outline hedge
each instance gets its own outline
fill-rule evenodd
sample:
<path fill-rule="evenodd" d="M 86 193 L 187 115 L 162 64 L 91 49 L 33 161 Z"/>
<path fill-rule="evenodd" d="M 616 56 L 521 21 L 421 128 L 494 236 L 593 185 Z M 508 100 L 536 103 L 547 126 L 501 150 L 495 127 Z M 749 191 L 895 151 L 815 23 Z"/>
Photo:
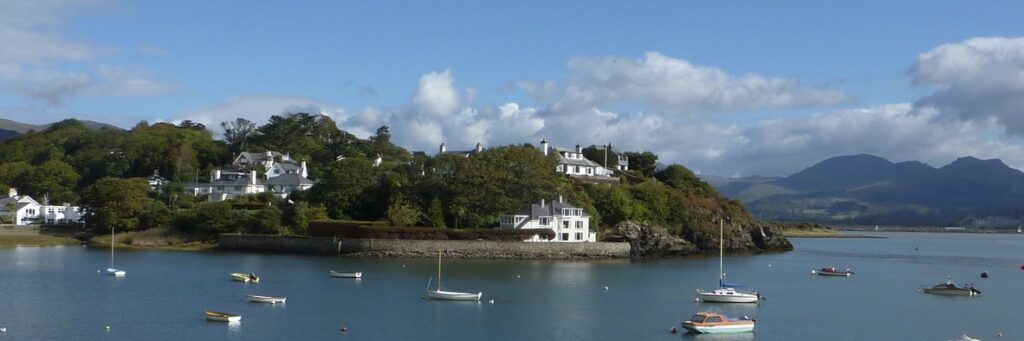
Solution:
<path fill-rule="evenodd" d="M 537 236 L 550 240 L 555 237 L 555 232 L 550 229 L 446 229 L 427 227 L 402 227 L 382 226 L 378 223 L 365 224 L 364 222 L 348 221 L 321 220 L 310 222 L 308 232 L 310 236 L 321 237 L 382 239 L 429 240 L 478 240 L 501 241 L 522 241 Z"/>

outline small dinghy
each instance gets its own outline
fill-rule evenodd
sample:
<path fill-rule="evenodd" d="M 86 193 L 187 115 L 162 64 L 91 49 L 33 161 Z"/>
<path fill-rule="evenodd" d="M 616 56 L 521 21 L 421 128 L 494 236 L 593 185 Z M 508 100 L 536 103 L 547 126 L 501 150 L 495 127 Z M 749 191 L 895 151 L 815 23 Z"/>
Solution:
<path fill-rule="evenodd" d="M 230 275 L 233 280 L 242 282 L 246 282 L 259 283 L 259 277 L 252 273 L 231 273 Z"/>
<path fill-rule="evenodd" d="M 355 278 L 357 279 L 362 277 L 362 272 L 338 272 L 330 269 L 330 273 L 331 277 L 338 278 Z"/>
<path fill-rule="evenodd" d="M 812 270 L 812 274 L 816 274 L 822 276 L 850 276 L 855 273 L 848 268 L 844 270 L 839 270 L 834 267 L 824 267 L 816 270 Z"/>
<path fill-rule="evenodd" d="M 205 309 L 204 314 L 207 320 L 213 321 L 224 322 L 239 322 L 241 318 L 241 315 L 214 311 L 206 310 Z"/>
<path fill-rule="evenodd" d="M 267 296 L 259 295 L 247 294 L 247 298 L 249 302 L 264 303 L 269 303 L 274 304 L 281 303 L 285 303 L 286 297 Z"/>
<path fill-rule="evenodd" d="M 745 317 L 737 319 L 733 319 L 719 313 L 713 312 L 698 312 L 688 320 L 681 323 L 684 328 L 692 332 L 707 334 L 732 333 L 737 333 L 752 332 L 756 324 L 755 320 Z"/>

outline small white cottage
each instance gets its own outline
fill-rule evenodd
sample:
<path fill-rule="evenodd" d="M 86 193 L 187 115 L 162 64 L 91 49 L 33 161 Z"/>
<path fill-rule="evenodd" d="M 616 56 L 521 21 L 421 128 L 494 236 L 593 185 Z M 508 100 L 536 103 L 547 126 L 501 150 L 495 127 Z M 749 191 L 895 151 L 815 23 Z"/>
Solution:
<path fill-rule="evenodd" d="M 596 242 L 596 233 L 590 231 L 590 216 L 581 209 L 563 201 L 561 195 L 556 202 L 547 203 L 542 199 L 539 204 L 532 204 L 517 213 L 501 216 L 500 228 L 528 229 L 552 229 L 557 235 L 551 242 Z M 548 241 L 535 236 L 530 241 Z"/>

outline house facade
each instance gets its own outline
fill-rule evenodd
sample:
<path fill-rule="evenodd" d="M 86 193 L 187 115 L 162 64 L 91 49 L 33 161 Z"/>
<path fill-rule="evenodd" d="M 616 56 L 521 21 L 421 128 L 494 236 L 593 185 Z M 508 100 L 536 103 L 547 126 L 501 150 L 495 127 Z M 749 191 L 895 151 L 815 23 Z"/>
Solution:
<path fill-rule="evenodd" d="M 539 204 L 532 204 L 516 213 L 501 216 L 499 228 L 522 229 L 552 229 L 556 235 L 550 242 L 596 242 L 596 233 L 590 231 L 590 216 L 581 209 L 565 202 L 559 197 L 557 201 L 547 203 L 542 199 Z M 549 241 L 535 236 L 527 241 L 536 242 Z"/>
<path fill-rule="evenodd" d="M 614 171 L 604 167 L 599 164 L 584 157 L 581 145 L 576 145 L 575 149 L 568 149 L 551 147 L 546 139 L 541 141 L 541 148 L 546 156 L 552 153 L 558 153 L 559 161 L 555 171 L 564 174 L 584 180 L 588 180 L 606 182 L 619 182 L 618 178 L 614 176 Z"/>
<path fill-rule="evenodd" d="M 483 152 L 484 149 L 481 143 L 478 142 L 473 150 L 462 151 L 448 150 L 446 144 L 442 142 L 439 146 L 439 151 L 438 155 L 455 155 L 459 156 L 466 157 Z"/>
<path fill-rule="evenodd" d="M 211 181 L 209 185 L 209 200 L 215 202 L 227 200 L 236 197 L 261 193 L 266 191 L 264 181 L 258 177 L 256 171 L 242 172 L 232 171 L 214 170 L 211 174 Z"/>
<path fill-rule="evenodd" d="M 314 182 L 296 173 L 290 173 L 277 176 L 269 179 L 264 182 L 266 190 L 273 193 L 276 197 L 284 199 L 294 190 L 309 190 L 314 184 Z"/>
<path fill-rule="evenodd" d="M 77 206 L 73 206 L 68 203 L 57 205 L 41 204 L 29 196 L 18 195 L 17 190 L 11 187 L 7 197 L 0 198 L 0 216 L 5 217 L 4 220 L 16 225 L 44 224 L 51 225 L 59 225 L 77 223 L 81 222 L 82 216 L 81 209 Z"/>

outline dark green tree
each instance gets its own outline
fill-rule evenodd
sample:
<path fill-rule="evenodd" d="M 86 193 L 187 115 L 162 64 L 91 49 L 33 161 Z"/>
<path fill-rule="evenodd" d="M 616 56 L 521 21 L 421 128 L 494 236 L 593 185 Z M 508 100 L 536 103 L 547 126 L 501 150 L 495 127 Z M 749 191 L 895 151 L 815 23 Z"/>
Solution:
<path fill-rule="evenodd" d="M 233 154 L 234 155 L 246 150 L 250 139 L 257 133 L 255 124 L 247 119 L 241 118 L 237 118 L 233 121 L 226 121 L 221 123 L 221 127 L 224 132 L 224 139 Z"/>
<path fill-rule="evenodd" d="M 111 228 L 122 231 L 135 230 L 139 225 L 139 217 L 149 200 L 147 194 L 149 187 L 145 179 L 139 178 L 122 179 L 107 177 L 99 180 L 83 192 L 82 205 L 86 213 L 84 219 L 87 227 L 98 233 L 102 233 Z"/>
<path fill-rule="evenodd" d="M 430 206 L 427 213 L 427 216 L 432 227 L 441 228 L 446 228 L 446 226 L 443 213 L 442 204 L 439 198 L 435 197 L 430 201 Z"/>
<path fill-rule="evenodd" d="M 648 151 L 643 152 L 627 152 L 624 154 L 628 157 L 630 170 L 634 170 L 647 177 L 653 176 L 657 165 L 657 155 Z"/>
<path fill-rule="evenodd" d="M 327 208 L 329 216 L 336 219 L 346 219 L 355 215 L 360 202 L 360 198 L 366 189 L 374 185 L 376 179 L 375 170 L 370 161 L 363 158 L 348 158 L 340 161 L 333 162 L 326 167 L 320 181 L 309 190 L 308 197 L 311 202 L 320 204 Z"/>

